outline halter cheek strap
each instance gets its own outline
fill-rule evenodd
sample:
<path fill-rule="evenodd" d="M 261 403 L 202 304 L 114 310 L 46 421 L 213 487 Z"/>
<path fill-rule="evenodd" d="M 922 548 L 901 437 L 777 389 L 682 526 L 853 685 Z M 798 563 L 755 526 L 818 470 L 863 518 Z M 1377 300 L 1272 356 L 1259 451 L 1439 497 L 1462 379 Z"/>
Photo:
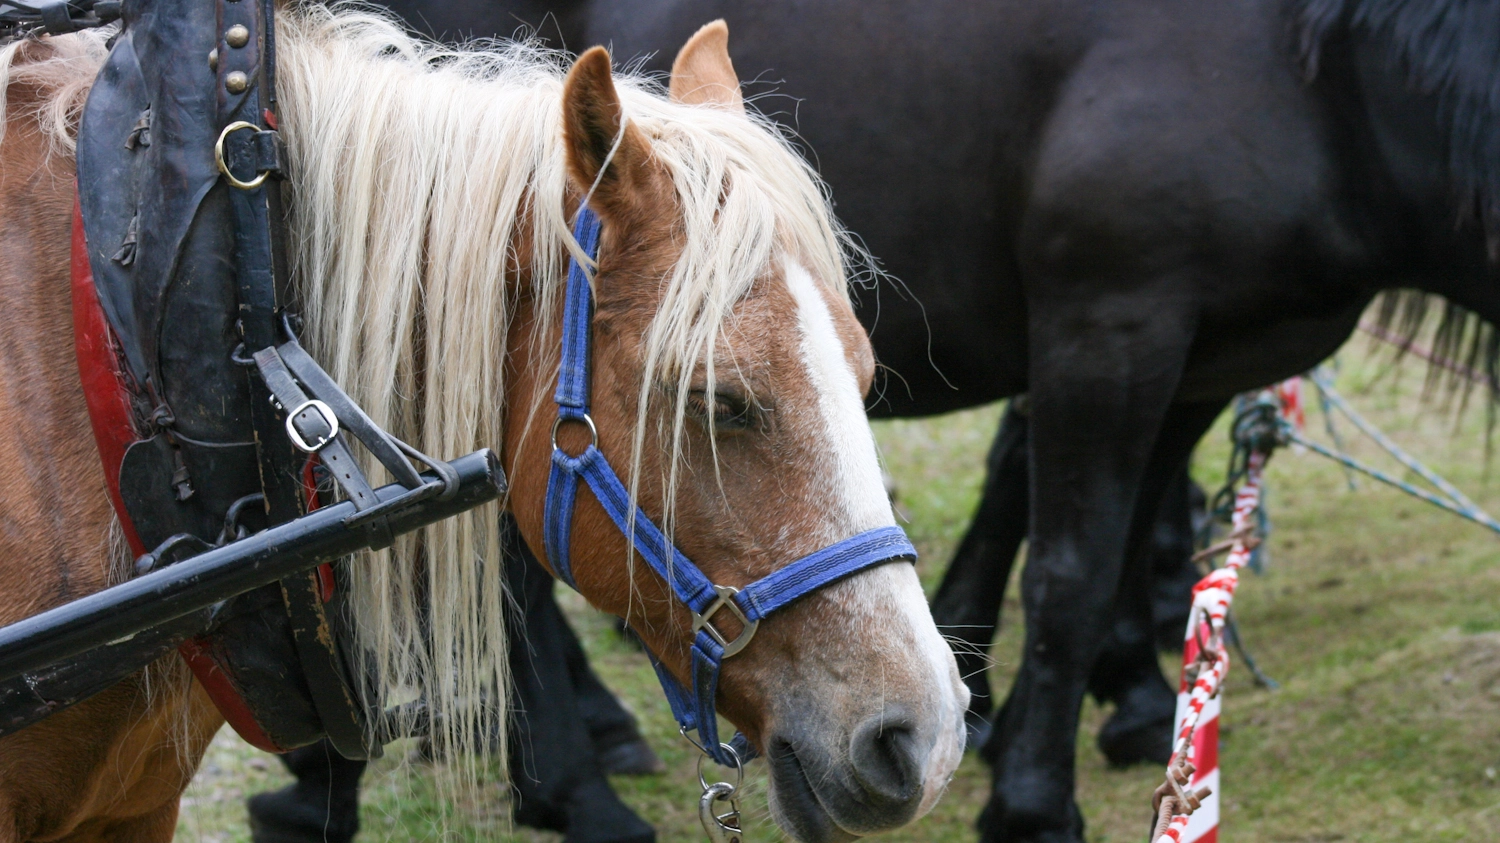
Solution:
<path fill-rule="evenodd" d="M 632 509 L 629 492 L 598 447 L 598 433 L 589 413 L 592 298 L 587 275 L 576 259 L 570 261 L 565 298 L 561 363 L 555 399 L 559 413 L 552 432 L 552 459 L 544 515 L 544 538 L 548 559 L 557 575 L 576 589 L 570 554 L 572 519 L 580 481 L 586 483 L 617 528 L 632 540 L 636 552 L 667 582 L 677 599 L 692 612 L 694 637 L 691 650 L 692 688 L 685 688 L 652 657 L 663 690 L 684 735 L 696 730 L 698 746 L 716 761 L 729 767 L 754 755 L 745 738 L 737 733 L 730 744 L 720 744 L 714 708 L 722 661 L 740 652 L 752 639 L 761 620 L 814 591 L 864 569 L 896 560 L 914 561 L 917 553 L 899 526 L 868 530 L 804 557 L 743 588 L 716 585 L 682 554 L 639 507 Z M 585 206 L 579 210 L 574 236 L 591 259 L 597 256 L 600 220 Z M 563 423 L 584 423 L 592 436 L 589 444 L 578 456 L 570 455 L 558 446 L 557 433 Z M 739 620 L 743 630 L 731 641 L 712 622 L 720 611 L 727 611 Z"/>

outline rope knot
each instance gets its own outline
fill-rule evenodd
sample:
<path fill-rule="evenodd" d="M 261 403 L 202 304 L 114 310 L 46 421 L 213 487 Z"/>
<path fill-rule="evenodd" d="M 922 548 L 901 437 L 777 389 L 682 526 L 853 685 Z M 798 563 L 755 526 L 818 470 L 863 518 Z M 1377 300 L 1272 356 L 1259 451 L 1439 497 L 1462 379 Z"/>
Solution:
<path fill-rule="evenodd" d="M 1177 817 L 1190 817 L 1212 793 L 1212 788 L 1204 787 L 1194 790 L 1185 790 L 1195 770 L 1195 766 L 1183 758 L 1169 767 L 1164 782 L 1155 789 L 1153 796 L 1153 806 L 1157 813 L 1157 819 L 1151 838 L 1154 842 L 1164 835 Z"/>

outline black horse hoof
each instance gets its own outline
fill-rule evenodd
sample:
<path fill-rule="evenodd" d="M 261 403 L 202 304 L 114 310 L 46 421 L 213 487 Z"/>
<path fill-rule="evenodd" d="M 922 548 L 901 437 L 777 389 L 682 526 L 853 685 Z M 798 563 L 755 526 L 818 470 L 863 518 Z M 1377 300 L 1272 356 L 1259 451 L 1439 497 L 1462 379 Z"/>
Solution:
<path fill-rule="evenodd" d="M 597 759 L 601 769 L 608 775 L 627 775 L 636 776 L 658 774 L 666 771 L 666 766 L 654 752 L 645 740 L 639 739 L 623 743 L 600 752 Z"/>
<path fill-rule="evenodd" d="M 1004 800 L 997 796 L 992 798 L 981 813 L 976 825 L 980 833 L 979 843 L 1084 843 L 1085 824 L 1081 812 L 1076 803 L 1070 800 L 1066 814 L 1069 820 L 1067 827 L 1056 827 L 1056 820 L 1063 812 L 1059 811 L 1025 816 L 1005 816 Z"/>
<path fill-rule="evenodd" d="M 1098 745 L 1111 767 L 1123 768 L 1145 763 L 1163 766 L 1170 760 L 1173 743 L 1174 717 L 1170 716 L 1143 723 L 1122 723 L 1119 712 L 1102 727 L 1098 736 Z"/>
<path fill-rule="evenodd" d="M 257 843 L 350 843 L 358 830 L 358 806 L 330 805 L 326 792 L 319 798 L 311 798 L 294 784 L 279 790 L 253 795 L 248 801 L 249 822 L 252 842 Z"/>
<path fill-rule="evenodd" d="M 564 833 L 564 843 L 656 843 L 655 830 L 622 802 L 603 778 L 578 784 L 568 796 L 564 806 L 542 804 L 534 800 L 518 799 L 513 816 L 517 823 L 528 827 Z"/>

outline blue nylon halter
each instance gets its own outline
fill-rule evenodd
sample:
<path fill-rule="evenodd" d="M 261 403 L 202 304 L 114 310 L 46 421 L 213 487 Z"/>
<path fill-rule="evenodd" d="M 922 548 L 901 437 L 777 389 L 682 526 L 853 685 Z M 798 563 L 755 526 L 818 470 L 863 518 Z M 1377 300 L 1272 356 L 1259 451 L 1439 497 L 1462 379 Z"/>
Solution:
<path fill-rule="evenodd" d="M 598 433 L 589 414 L 592 297 L 587 275 L 576 260 L 570 260 L 563 319 L 561 364 L 555 398 L 559 413 L 552 432 L 553 452 L 544 513 L 544 537 L 547 556 L 558 576 L 577 589 L 571 569 L 570 543 L 573 514 L 580 480 L 586 483 L 620 532 L 632 537 L 636 551 L 669 585 L 694 616 L 694 641 L 691 649 L 692 689 L 685 688 L 651 656 L 664 692 L 684 735 L 696 730 L 698 747 L 719 763 L 729 767 L 754 756 L 747 740 L 738 732 L 728 746 L 719 742 L 715 709 L 717 685 L 722 662 L 748 644 L 762 619 L 808 594 L 852 574 L 885 562 L 916 559 L 916 551 L 899 526 L 880 527 L 858 534 L 795 561 L 761 579 L 739 589 L 714 584 L 668 540 L 644 512 L 637 508 L 632 522 L 629 492 L 597 447 Z M 585 206 L 579 212 L 573 235 L 589 257 L 596 258 L 601 225 L 598 217 Z M 583 422 L 593 436 L 590 445 L 576 457 L 557 446 L 557 431 L 564 422 Z M 745 627 L 736 640 L 727 640 L 710 622 L 719 609 L 728 609 Z"/>

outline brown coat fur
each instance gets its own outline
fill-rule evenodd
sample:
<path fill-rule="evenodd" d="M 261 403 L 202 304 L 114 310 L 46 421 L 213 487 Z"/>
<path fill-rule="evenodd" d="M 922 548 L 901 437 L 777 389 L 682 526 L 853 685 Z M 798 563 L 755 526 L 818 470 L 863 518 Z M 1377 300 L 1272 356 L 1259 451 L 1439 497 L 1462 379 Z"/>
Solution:
<path fill-rule="evenodd" d="M 0 155 L 0 292 L 5 316 L 0 322 L 0 464 L 5 467 L 0 493 L 0 623 L 9 623 L 107 586 L 110 573 L 109 535 L 113 518 L 77 372 L 72 335 L 68 249 L 75 190 L 71 159 L 49 153 L 47 140 L 26 108 L 44 93 L 19 83 L 9 90 L 7 134 Z M 140 675 L 17 734 L 0 739 L 0 841 L 103 841 L 153 843 L 172 839 L 180 796 L 222 720 L 199 688 L 171 663 L 152 670 L 149 707 L 147 676 Z"/>

